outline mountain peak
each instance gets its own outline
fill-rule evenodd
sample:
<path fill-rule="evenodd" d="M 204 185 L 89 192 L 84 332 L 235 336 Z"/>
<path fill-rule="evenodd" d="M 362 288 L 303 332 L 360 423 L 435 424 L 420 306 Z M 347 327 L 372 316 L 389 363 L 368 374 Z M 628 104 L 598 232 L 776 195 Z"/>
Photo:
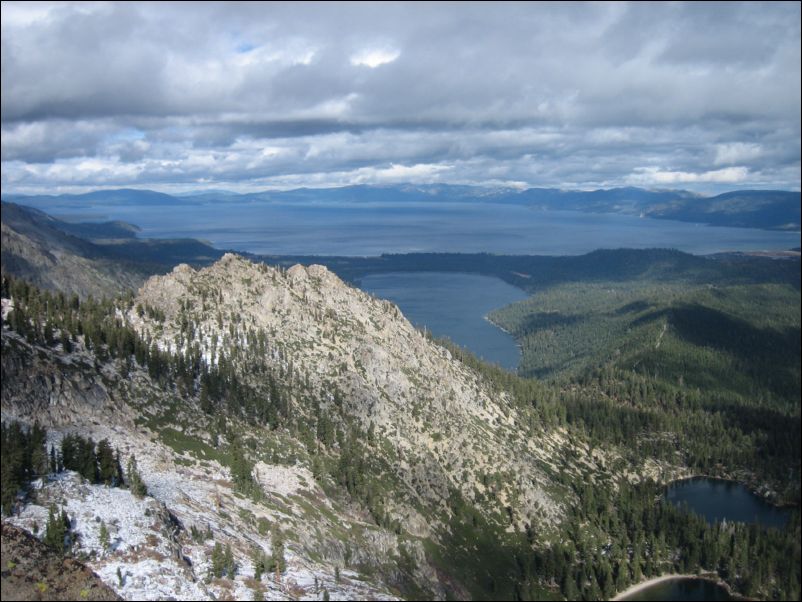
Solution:
<path fill-rule="evenodd" d="M 395 305 L 348 286 L 325 267 L 295 265 L 285 271 L 229 254 L 205 269 L 180 268 L 167 275 L 150 279 L 142 288 L 133 305 L 156 307 L 167 319 L 158 322 L 132 308 L 127 317 L 144 339 L 153 340 L 161 349 L 183 355 L 195 348 L 212 366 L 224 356 L 228 365 L 250 361 L 280 371 L 292 364 L 293 376 L 305 384 L 308 394 L 325 401 L 323 407 L 337 406 L 350 420 L 386 439 L 392 454 L 404 456 L 396 474 L 413 496 L 434 505 L 447 498 L 449 489 L 457 487 L 467 499 L 475 498 L 482 472 L 490 469 L 489 458 L 515 476 L 506 481 L 498 499 L 524 499 L 514 520 L 519 527 L 534 520 L 548 525 L 560 519 L 561 509 L 542 488 L 545 477 L 538 467 L 538 455 L 549 456 L 551 443 L 536 445 L 515 427 L 518 418 L 507 393 L 498 392 L 480 375 L 451 357 L 450 352 L 428 339 L 410 324 Z M 292 411 L 299 415 L 313 412 L 298 399 Z M 419 517 L 411 522 L 427 533 L 426 521 Z M 428 476 L 425 483 L 418 482 L 423 465 Z M 255 340 L 265 341 L 264 350 L 255 351 Z M 456 483 L 453 474 L 469 477 Z"/>

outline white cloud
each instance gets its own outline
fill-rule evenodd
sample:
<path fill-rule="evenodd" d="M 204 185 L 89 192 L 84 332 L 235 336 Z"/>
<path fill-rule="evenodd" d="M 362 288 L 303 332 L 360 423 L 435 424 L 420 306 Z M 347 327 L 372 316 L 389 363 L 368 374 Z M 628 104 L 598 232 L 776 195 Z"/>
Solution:
<path fill-rule="evenodd" d="M 737 166 L 697 173 L 682 171 L 668 171 L 653 167 L 641 167 L 635 168 L 635 172 L 626 179 L 630 184 L 651 186 L 652 185 L 686 184 L 691 183 L 738 183 L 747 180 L 750 171 L 745 167 Z"/>
<path fill-rule="evenodd" d="M 763 150 L 760 144 L 736 142 L 735 143 L 721 144 L 716 145 L 715 150 L 716 153 L 714 161 L 714 165 L 725 165 L 742 164 L 759 158 L 762 154 Z"/>
<path fill-rule="evenodd" d="M 597 3 L 405 4 L 201 3 L 188 7 L 180 3 L 2 3 L 2 186 L 62 187 L 82 178 L 91 187 L 93 174 L 114 184 L 165 187 L 207 179 L 213 185 L 235 187 L 294 182 L 298 185 L 425 178 L 462 183 L 509 181 L 538 186 L 682 185 L 698 189 L 738 184 L 780 188 L 800 188 L 800 8 L 799 3 L 727 4 L 727 10 L 701 3 Z"/>
<path fill-rule="evenodd" d="M 417 164 L 409 166 L 393 164 L 390 167 L 368 170 L 373 172 L 369 174 L 375 180 L 387 182 L 399 182 L 410 181 L 421 182 L 438 175 L 445 171 L 449 170 L 451 166 L 436 164 Z"/>
<path fill-rule="evenodd" d="M 351 56 L 350 61 L 352 65 L 359 66 L 365 66 L 374 69 L 382 65 L 390 63 L 398 59 L 401 53 L 399 50 L 384 48 L 374 48 L 372 49 L 365 49 L 358 52 Z"/>

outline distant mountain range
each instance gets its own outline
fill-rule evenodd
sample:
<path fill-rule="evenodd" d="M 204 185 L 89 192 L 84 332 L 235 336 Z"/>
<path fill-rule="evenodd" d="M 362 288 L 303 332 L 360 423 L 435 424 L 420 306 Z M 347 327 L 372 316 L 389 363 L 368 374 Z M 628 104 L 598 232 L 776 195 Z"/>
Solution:
<path fill-rule="evenodd" d="M 682 190 L 649 190 L 632 187 L 579 191 L 543 188 L 517 189 L 438 184 L 434 185 L 352 186 L 319 189 L 303 188 L 285 191 L 269 191 L 241 194 L 218 190 L 172 195 L 146 190 L 127 189 L 101 190 L 75 195 L 5 195 L 2 199 L 52 212 L 54 206 L 131 205 L 146 206 L 222 202 L 307 202 L 356 203 L 389 202 L 499 203 L 520 205 L 548 211 L 560 210 L 599 213 L 619 213 L 659 219 L 666 219 L 723 226 L 795 231 L 800 229 L 800 192 L 773 190 L 739 190 L 708 197 Z"/>

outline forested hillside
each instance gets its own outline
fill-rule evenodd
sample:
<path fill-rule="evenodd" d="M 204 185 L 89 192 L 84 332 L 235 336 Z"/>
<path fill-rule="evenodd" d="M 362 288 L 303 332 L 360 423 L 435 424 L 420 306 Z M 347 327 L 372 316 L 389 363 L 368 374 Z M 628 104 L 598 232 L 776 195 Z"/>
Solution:
<path fill-rule="evenodd" d="M 522 348 L 521 374 L 549 380 L 569 394 L 568 414 L 574 413 L 600 441 L 638 441 L 641 430 L 673 433 L 671 437 L 653 440 L 646 445 L 669 456 L 679 447 L 686 456 L 686 462 L 700 472 L 735 476 L 756 484 L 768 479 L 783 499 L 799 503 L 800 445 L 800 299 L 798 259 L 751 259 L 722 264 L 707 260 L 718 272 L 703 276 L 698 270 L 661 271 L 653 277 L 621 278 L 547 286 L 524 301 L 493 312 L 490 318 L 513 334 Z"/>

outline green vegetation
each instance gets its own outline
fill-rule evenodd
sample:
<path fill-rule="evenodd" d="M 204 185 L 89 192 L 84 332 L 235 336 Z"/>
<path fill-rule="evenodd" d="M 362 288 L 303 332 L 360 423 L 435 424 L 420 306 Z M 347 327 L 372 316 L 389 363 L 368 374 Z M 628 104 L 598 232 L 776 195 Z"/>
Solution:
<path fill-rule="evenodd" d="M 108 551 L 110 544 L 110 537 L 108 529 L 105 523 L 105 521 L 101 520 L 99 534 L 99 541 L 104 550 L 104 551 Z"/>
<path fill-rule="evenodd" d="M 121 486 L 124 482 L 123 473 L 118 452 L 112 452 L 111 447 L 108 440 L 104 439 L 99 442 L 96 449 L 92 439 L 85 439 L 78 435 L 68 434 L 62 439 L 60 455 L 51 450 L 53 458 L 52 464 L 60 470 L 75 470 L 91 483 L 103 483 L 109 486 Z"/>
<path fill-rule="evenodd" d="M 515 533 L 502 504 L 482 495 L 471 501 L 452 488 L 437 506 L 414 499 L 394 469 L 398 452 L 373 424 L 368 427 L 348 413 L 348 397 L 333 385 L 328 398 L 313 392 L 282 348 L 276 368 L 254 359 L 266 354 L 270 332 L 244 332 L 247 345 L 232 345 L 210 366 L 192 342 L 198 329 L 189 301 L 183 301 L 178 320 L 183 352 L 166 353 L 119 320 L 117 308 L 134 308 L 130 298 L 98 302 L 45 293 L 23 282 L 3 277 L 3 296 L 14 299 L 7 325 L 40 349 L 87 349 L 100 361 L 148 376 L 159 392 L 143 398 L 141 421 L 177 452 L 204 461 L 216 460 L 230 469 L 236 494 L 283 510 L 290 500 L 277 494 L 263 495 L 252 474 L 256 461 L 307 466 L 329 498 L 358 509 L 365 520 L 398 535 L 398 555 L 389 560 L 386 575 L 404 596 L 427 597 L 415 580 L 418 557 L 397 509 L 409 505 L 434 527 L 433 538 L 422 541 L 427 562 L 435 566 L 450 597 L 478 599 L 601 599 L 645 577 L 667 572 L 714 571 L 743 595 L 779 599 L 800 596 L 800 522 L 798 509 L 785 531 L 743 525 L 711 525 L 662 501 L 660 484 L 647 479 L 633 486 L 621 474 L 641 470 L 646 459 L 700 473 L 735 476 L 753 485 L 770 483 L 784 500 L 799 503 L 800 459 L 800 368 L 799 261 L 707 260 L 669 251 L 639 252 L 621 251 L 574 258 L 506 258 L 476 255 L 474 270 L 526 281 L 535 296 L 493 315 L 524 344 L 523 377 L 488 365 L 444 341 L 456 358 L 478 372 L 501 396 L 508 393 L 518 428 L 535 441 L 555 431 L 572 443 L 546 472 L 566 511 L 561 523 L 548 530 L 532 524 Z M 118 460 L 107 443 L 66 437 L 60 453 L 46 454 L 44 431 L 3 425 L 3 511 L 9 513 L 16 495 L 31 478 L 65 466 L 96 482 L 114 483 L 123 479 Z M 272 554 L 253 549 L 254 578 L 285 569 L 284 539 L 294 533 L 253 514 L 239 513 L 263 535 L 271 532 Z M 230 549 L 217 542 L 211 552 L 212 577 L 232 577 L 238 572 Z M 291 501 L 308 519 L 336 522 L 337 516 L 310 497 L 294 496 Z M 424 267 L 465 266 L 466 257 L 430 256 Z M 329 531 L 348 545 L 362 535 L 337 524 Z M 131 456 L 126 476 L 133 492 L 140 491 L 141 477 Z M 481 476 L 485 485 L 513 478 L 491 469 Z M 165 319 L 156 308 L 134 309 L 158 323 Z M 212 535 L 191 527 L 195 541 L 208 541 Z M 453 434 L 445 428 L 431 438 L 446 443 Z M 51 539 L 55 547 L 59 532 L 54 509 Z M 395 256 L 384 263 L 397 264 L 412 260 Z M 418 403 L 409 412 L 425 417 Z M 588 469 L 578 454 L 587 449 Z"/>
<path fill-rule="evenodd" d="M 271 532 L 271 544 L 272 550 L 270 560 L 263 568 L 268 572 L 283 573 L 286 569 L 286 561 L 284 551 L 284 536 L 279 528 L 275 524 Z"/>
<path fill-rule="evenodd" d="M 523 347 L 520 373 L 547 379 L 554 391 L 549 397 L 559 408 L 550 413 L 561 416 L 562 422 L 580 427 L 596 445 L 612 444 L 626 448 L 633 454 L 684 464 L 698 473 L 724 476 L 738 474 L 754 484 L 769 481 L 786 501 L 800 503 L 800 459 L 800 292 L 797 282 L 723 285 L 697 284 L 676 276 L 672 281 L 609 281 L 591 284 L 563 284 L 546 289 L 524 301 L 493 312 L 492 318 L 512 333 Z M 773 265 L 767 260 L 750 264 L 758 281 L 763 265 Z"/>
<path fill-rule="evenodd" d="M 219 542 L 215 542 L 211 555 L 211 565 L 210 570 L 211 576 L 218 579 L 225 576 L 232 580 L 237 575 L 237 567 L 230 544 L 226 544 L 225 549 Z"/>
<path fill-rule="evenodd" d="M 263 257 L 265 262 L 287 268 L 297 263 L 305 265 L 320 264 L 329 268 L 346 281 L 358 283 L 360 278 L 373 273 L 430 271 L 474 273 L 497 277 L 531 294 L 562 284 L 647 281 L 726 285 L 761 283 L 791 283 L 798 291 L 800 284 L 799 259 L 791 259 L 778 261 L 738 254 L 724 254 L 713 257 L 702 257 L 666 249 L 652 249 L 644 250 L 619 249 L 595 251 L 581 256 L 541 256 L 445 253 L 384 254 L 378 257 L 274 256 Z"/>
<path fill-rule="evenodd" d="M 71 541 L 69 536 L 71 527 L 71 522 L 64 509 L 59 514 L 54 505 L 50 504 L 45 534 L 43 539 L 44 543 L 57 552 L 61 554 L 68 550 L 71 546 Z"/>
<path fill-rule="evenodd" d="M 46 439 L 46 430 L 37 423 L 29 430 L 25 430 L 21 424 L 15 421 L 10 424 L 2 423 L 0 433 L 0 462 L 2 466 L 0 477 L 2 495 L 1 499 L 2 513 L 5 517 L 11 514 L 17 499 L 18 493 L 24 490 L 32 479 L 48 473 L 49 463 L 45 445 Z"/>
<path fill-rule="evenodd" d="M 129 458 L 127 467 L 128 479 L 128 483 L 132 493 L 139 498 L 147 495 L 147 489 L 138 470 L 136 459 L 133 453 Z"/>
<path fill-rule="evenodd" d="M 215 578 L 222 578 L 225 571 L 225 558 L 223 548 L 220 542 L 215 542 L 211 555 L 211 569 L 210 567 L 211 575 Z"/>
<path fill-rule="evenodd" d="M 427 552 L 438 568 L 455 578 L 448 582 L 466 588 L 473 600 L 508 599 L 512 600 L 545 599 L 593 600 L 608 599 L 632 583 L 668 572 L 688 574 L 703 571 L 717 572 L 734 590 L 747 596 L 759 596 L 774 599 L 796 599 L 800 590 L 800 513 L 795 512 L 790 525 L 782 531 L 737 523 L 708 525 L 700 516 L 680 510 L 661 498 L 662 489 L 652 481 L 634 487 L 621 480 L 606 486 L 570 481 L 578 501 L 561 527 L 562 540 L 545 547 L 537 544 L 538 536 L 528 527 L 525 533 L 508 533 L 488 523 L 482 515 L 455 495 L 448 501 L 454 516 L 447 529 L 443 547 L 429 546 Z M 463 598 L 465 594 L 458 589 L 448 589 L 449 597 Z"/>

